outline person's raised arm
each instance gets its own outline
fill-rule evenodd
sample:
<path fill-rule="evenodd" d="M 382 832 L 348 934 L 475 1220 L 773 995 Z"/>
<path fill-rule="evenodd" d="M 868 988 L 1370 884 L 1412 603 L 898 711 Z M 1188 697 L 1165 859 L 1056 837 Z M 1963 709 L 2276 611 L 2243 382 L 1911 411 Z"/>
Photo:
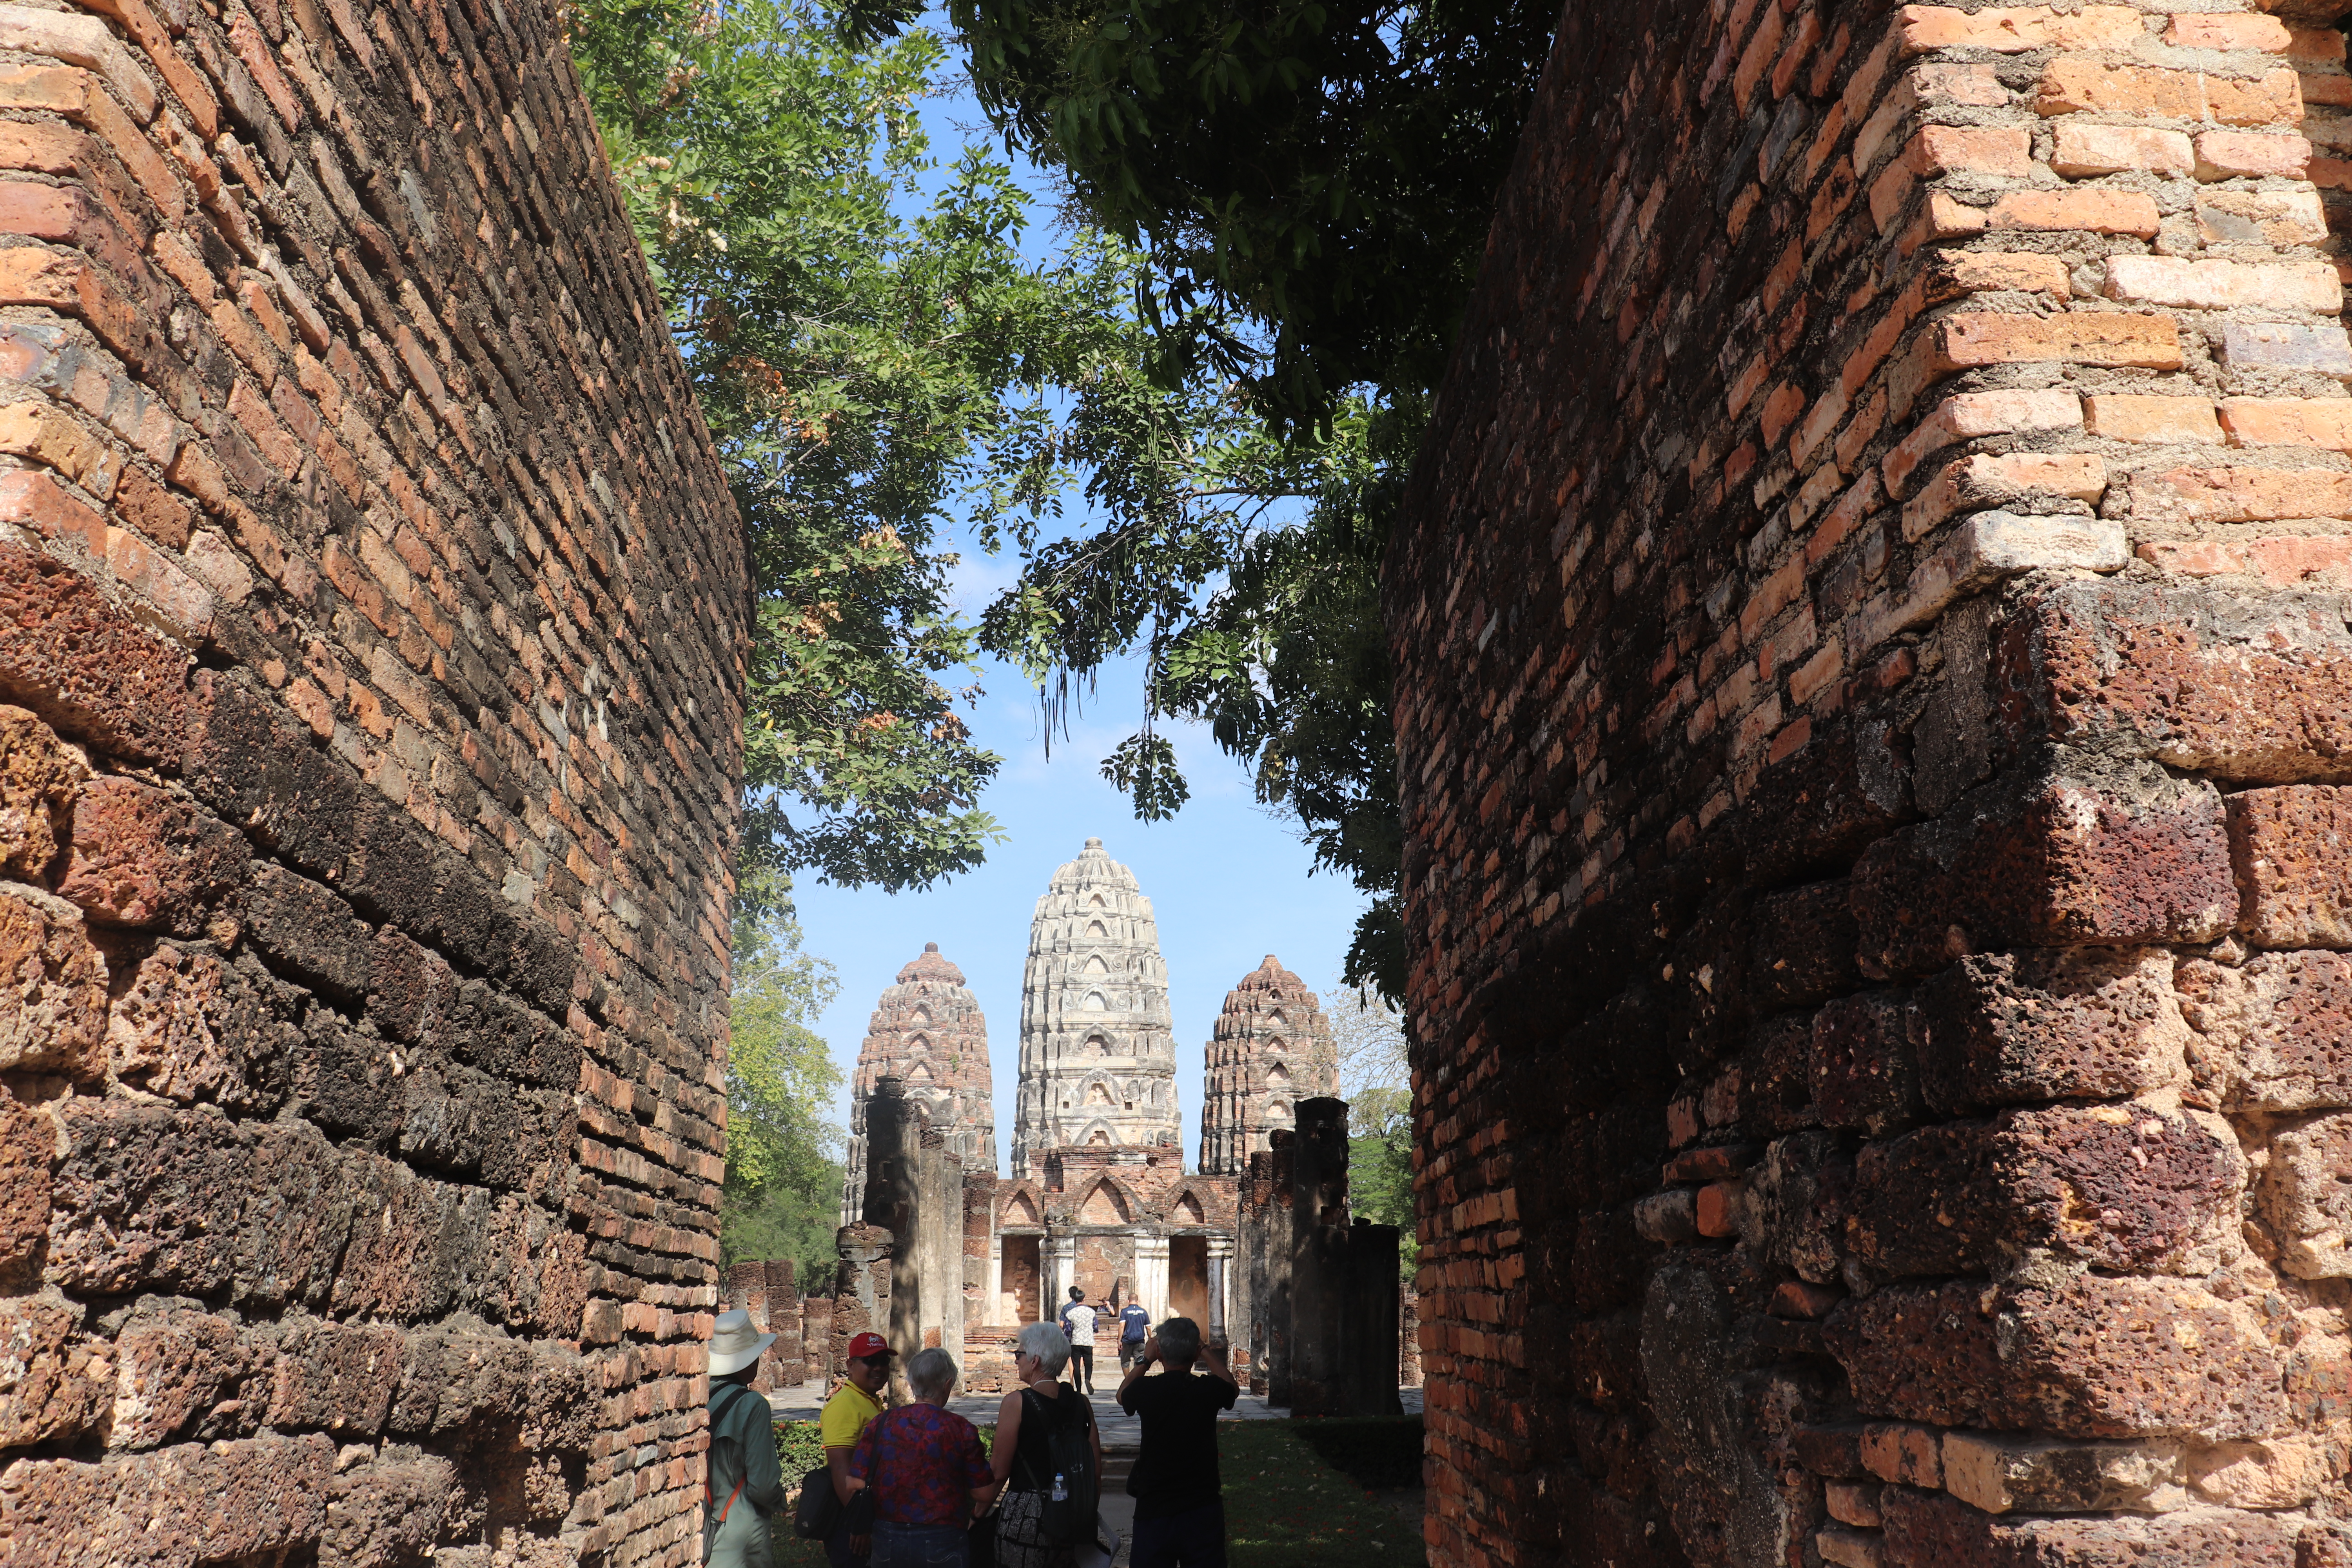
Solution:
<path fill-rule="evenodd" d="M 1211 1375 L 1220 1379 L 1238 1389 L 1238 1380 L 1229 1364 L 1230 1345 L 1224 1339 L 1211 1340 L 1203 1348 L 1203 1353 L 1197 1363 Z"/>

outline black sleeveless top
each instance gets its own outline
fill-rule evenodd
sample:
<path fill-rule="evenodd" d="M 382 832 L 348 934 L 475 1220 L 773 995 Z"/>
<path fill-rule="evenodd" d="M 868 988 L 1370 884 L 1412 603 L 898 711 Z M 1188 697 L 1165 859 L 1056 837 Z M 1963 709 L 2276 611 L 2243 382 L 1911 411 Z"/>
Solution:
<path fill-rule="evenodd" d="M 1008 1489 L 1017 1491 L 1042 1491 L 1050 1489 L 1053 1472 L 1049 1438 L 1058 1421 L 1078 1420 L 1088 1428 L 1094 1424 L 1090 1400 L 1067 1384 L 1057 1384 L 1056 1401 L 1050 1407 L 1033 1387 L 1023 1387 L 1022 1415 L 1016 1446 L 1016 1460 L 1008 1480 Z"/>

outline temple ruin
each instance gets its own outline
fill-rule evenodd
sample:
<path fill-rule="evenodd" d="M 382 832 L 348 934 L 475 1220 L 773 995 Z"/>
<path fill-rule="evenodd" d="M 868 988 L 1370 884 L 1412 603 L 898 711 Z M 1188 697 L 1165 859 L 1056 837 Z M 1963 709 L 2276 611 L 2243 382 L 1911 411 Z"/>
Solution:
<path fill-rule="evenodd" d="M 962 973 L 940 955 L 937 943 L 928 943 L 920 955 L 901 969 L 877 1003 L 851 1080 L 851 1116 L 841 1222 L 845 1226 L 861 1221 L 868 1170 L 866 1105 L 882 1079 L 895 1079 L 922 1109 L 927 1126 L 944 1139 L 950 1151 L 975 1169 L 995 1170 L 998 1158 L 985 1022 L 975 996 L 965 987 Z"/>
<path fill-rule="evenodd" d="M 1110 859 L 1098 838 L 1088 838 L 1079 858 L 1061 867 L 1034 910 L 1024 977 L 1020 1068 L 1011 1170 L 1016 1178 L 1040 1174 L 1050 1152 L 1068 1147 L 1178 1149 L 1181 1113 L 1174 1079 L 1174 1044 L 1166 979 L 1150 905 L 1127 868 Z"/>
<path fill-rule="evenodd" d="M 1335 1098 L 1339 1091 L 1338 1055 L 1314 991 L 1268 953 L 1260 968 L 1244 977 L 1226 996 L 1209 1047 L 1198 1170 L 1206 1174 L 1243 1175 L 1252 1156 L 1269 1150 L 1274 1131 L 1296 1129 L 1296 1106 L 1302 1098 Z"/>
<path fill-rule="evenodd" d="M 1433 1563 L 2313 1568 L 2352 1561 L 2352 1250 L 2345 1247 L 2352 889 L 2343 838 L 2352 688 L 2352 353 L 2342 318 L 2352 119 L 2341 0 L 2059 5 L 1693 0 L 1566 6 L 1385 571 L 1405 826 Z"/>
<path fill-rule="evenodd" d="M 1400 1381 L 1417 1376 L 1417 1359 L 1402 1357 L 1397 1230 L 1354 1221 L 1347 1207 L 1347 1107 L 1337 1099 L 1337 1052 L 1312 991 L 1270 955 L 1229 994 L 1211 1043 L 1202 1171 L 1184 1170 L 1167 984 L 1150 904 L 1131 872 L 1089 838 L 1078 858 L 1058 868 L 1034 914 L 1026 965 L 1013 1174 L 998 1175 L 983 1021 L 955 965 L 930 944 L 881 996 L 853 1079 L 853 1172 L 825 1332 L 835 1353 L 852 1331 L 874 1326 L 905 1347 L 941 1346 L 958 1356 L 969 1392 L 1007 1386 L 1012 1342 L 1024 1323 L 1052 1320 L 1072 1284 L 1096 1303 L 1140 1301 L 1157 1319 L 1181 1313 L 1234 1344 L 1237 1373 L 1303 1414 L 1372 1414 L 1393 1408 Z M 766 1374 L 770 1386 L 819 1369 L 789 1271 L 750 1263 L 729 1280 L 729 1296 L 783 1335 Z M 1314 1154 L 1295 1163 L 1312 1197 L 1292 1200 L 1295 1142 Z"/>

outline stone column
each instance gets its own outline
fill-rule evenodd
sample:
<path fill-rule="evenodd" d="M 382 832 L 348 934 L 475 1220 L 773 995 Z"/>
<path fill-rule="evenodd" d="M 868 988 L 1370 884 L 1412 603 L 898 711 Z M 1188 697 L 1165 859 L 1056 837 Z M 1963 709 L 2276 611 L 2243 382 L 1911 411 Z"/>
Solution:
<path fill-rule="evenodd" d="M 1335 1099 L 1318 1097 L 1299 1103 L 1292 1167 L 1293 1208 L 1290 1311 L 1290 1383 L 1294 1415 L 1303 1416 L 1344 1414 L 1347 1403 L 1343 1390 L 1345 1331 L 1343 1304 L 1348 1284 L 1348 1177 L 1347 1105 Z"/>
<path fill-rule="evenodd" d="M 1135 1241 L 1135 1296 L 1151 1315 L 1155 1323 L 1165 1318 L 1170 1310 L 1168 1299 L 1170 1258 L 1169 1240 L 1165 1236 L 1139 1236 Z"/>
<path fill-rule="evenodd" d="M 892 1263 L 897 1247 L 889 1231 L 863 1223 L 841 1228 L 837 1234 L 838 1264 L 834 1308 L 828 1321 L 826 1376 L 837 1375 L 845 1368 L 846 1342 L 857 1333 L 871 1330 L 887 1333 L 892 1313 Z"/>
<path fill-rule="evenodd" d="M 1293 1217 L 1297 1208 L 1292 1178 L 1297 1135 L 1295 1130 L 1284 1129 L 1271 1132 L 1268 1168 L 1267 1206 L 1259 1243 L 1264 1255 L 1265 1285 L 1262 1315 L 1265 1335 L 1265 1397 L 1271 1405 L 1286 1408 L 1292 1402 L 1291 1374 Z"/>
<path fill-rule="evenodd" d="M 1358 1415 L 1401 1414 L 1398 1370 L 1402 1283 L 1399 1272 L 1399 1228 L 1358 1220 L 1348 1229 L 1345 1285 L 1340 1306 L 1343 1333 L 1339 1410 L 1333 1413 Z"/>
<path fill-rule="evenodd" d="M 1207 1243 L 1209 1321 L 1204 1331 L 1213 1339 L 1229 1337 L 1231 1281 L 1233 1277 L 1234 1238 L 1228 1237 L 1211 1236 Z"/>
<path fill-rule="evenodd" d="M 1057 1322 L 1060 1306 L 1066 1298 L 1066 1289 L 1075 1278 L 1076 1238 L 1068 1234 L 1048 1234 L 1044 1239 L 1040 1251 L 1040 1321 Z"/>

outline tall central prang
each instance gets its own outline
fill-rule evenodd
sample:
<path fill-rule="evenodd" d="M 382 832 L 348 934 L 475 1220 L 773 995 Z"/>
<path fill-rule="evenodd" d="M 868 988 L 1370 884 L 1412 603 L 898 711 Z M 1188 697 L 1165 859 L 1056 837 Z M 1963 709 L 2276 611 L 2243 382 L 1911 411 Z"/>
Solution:
<path fill-rule="evenodd" d="M 1038 1173 L 1046 1150 L 1066 1146 L 1181 1148 L 1171 1016 L 1152 908 L 1129 869 L 1108 858 L 1099 838 L 1088 838 L 1079 858 L 1060 867 L 1035 909 L 1024 981 L 1018 1102 L 1011 1166 L 1016 1179 Z"/>

